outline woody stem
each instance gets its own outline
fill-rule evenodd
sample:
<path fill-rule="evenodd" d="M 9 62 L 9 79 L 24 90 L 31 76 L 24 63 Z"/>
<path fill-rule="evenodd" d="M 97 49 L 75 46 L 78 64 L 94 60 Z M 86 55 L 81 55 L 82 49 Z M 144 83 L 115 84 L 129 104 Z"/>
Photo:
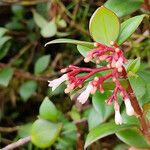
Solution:
<path fill-rule="evenodd" d="M 131 86 L 130 82 L 128 78 L 127 73 L 124 67 L 123 69 L 123 75 L 127 82 L 127 86 L 128 85 L 126 90 L 128 94 L 131 101 L 132 107 L 133 105 L 134 110 L 137 115 L 141 125 L 141 130 L 143 134 L 144 134 L 147 139 L 148 143 L 150 143 L 150 133 L 148 123 L 145 118 L 144 115 L 143 111 L 139 104 L 134 92 Z"/>

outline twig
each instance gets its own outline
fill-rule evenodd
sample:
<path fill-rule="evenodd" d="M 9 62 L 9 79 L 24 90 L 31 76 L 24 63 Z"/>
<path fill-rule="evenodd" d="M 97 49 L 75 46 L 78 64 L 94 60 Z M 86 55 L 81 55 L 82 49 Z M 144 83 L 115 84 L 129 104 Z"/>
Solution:
<path fill-rule="evenodd" d="M 49 77 L 40 76 L 36 76 L 28 72 L 26 72 L 20 69 L 13 68 L 14 72 L 14 75 L 19 78 L 21 77 L 24 78 L 38 81 L 43 81 L 47 82 L 48 78 Z M 0 63 L 0 68 L 4 68 L 8 66 L 7 64 Z"/>
<path fill-rule="evenodd" d="M 10 144 L 5 147 L 1 149 L 0 150 L 12 150 L 19 147 L 24 145 L 31 141 L 31 137 L 30 136 L 20 139 L 14 143 Z"/>
<path fill-rule="evenodd" d="M 135 113 L 136 113 L 141 125 L 141 130 L 143 134 L 144 134 L 147 139 L 147 142 L 150 143 L 150 134 L 148 122 L 145 120 L 143 111 L 139 104 L 134 92 L 131 85 L 129 80 L 127 76 L 127 74 L 125 68 L 123 68 L 123 75 L 126 80 L 128 85 L 127 90 L 126 90 L 129 95 L 131 102 L 132 105 L 135 111 Z"/>
<path fill-rule="evenodd" d="M 15 126 L 17 127 L 0 127 L 0 132 L 14 132 L 18 130 L 19 128 L 19 126 Z"/>

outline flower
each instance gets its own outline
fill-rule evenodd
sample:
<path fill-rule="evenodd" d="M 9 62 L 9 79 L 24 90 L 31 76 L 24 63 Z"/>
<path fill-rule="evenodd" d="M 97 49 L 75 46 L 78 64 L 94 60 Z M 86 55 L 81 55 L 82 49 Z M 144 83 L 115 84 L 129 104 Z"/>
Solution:
<path fill-rule="evenodd" d="M 51 81 L 47 81 L 49 82 L 48 86 L 51 87 L 52 87 L 52 91 L 53 91 L 62 83 L 67 80 L 68 80 L 68 76 L 69 75 L 65 74 L 63 75 L 59 78 Z"/>
<path fill-rule="evenodd" d="M 91 83 L 89 83 L 85 90 L 81 93 L 77 99 L 81 104 L 84 104 L 87 100 L 90 94 L 93 90 L 94 87 L 93 86 Z"/>
<path fill-rule="evenodd" d="M 121 125 L 123 123 L 121 113 L 120 115 L 120 110 L 118 109 L 116 110 L 115 111 L 115 122 L 118 126 L 120 124 Z"/>
<path fill-rule="evenodd" d="M 127 98 L 123 101 L 125 102 L 126 110 L 127 115 L 131 116 L 135 114 L 134 110 L 132 106 L 129 98 Z"/>

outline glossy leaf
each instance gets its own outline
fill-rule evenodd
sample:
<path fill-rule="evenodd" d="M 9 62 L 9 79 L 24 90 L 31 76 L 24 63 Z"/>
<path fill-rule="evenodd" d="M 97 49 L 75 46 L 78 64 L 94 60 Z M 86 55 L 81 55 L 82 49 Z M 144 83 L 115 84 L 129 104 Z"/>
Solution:
<path fill-rule="evenodd" d="M 142 134 L 135 128 L 131 129 L 129 129 L 118 132 L 116 134 L 119 139 L 129 145 L 137 148 L 150 148 L 150 144 L 149 146 L 147 142 L 146 141 L 146 140 Z"/>
<path fill-rule="evenodd" d="M 5 68 L 1 70 L 0 71 L 0 85 L 5 86 L 5 87 L 8 86 L 9 83 L 12 78 L 13 74 L 13 69 L 11 68 Z"/>
<path fill-rule="evenodd" d="M 31 131 L 31 138 L 33 143 L 38 147 L 43 148 L 47 148 L 51 146 L 57 139 L 62 128 L 62 124 L 59 123 L 57 124 L 52 123 L 46 120 L 40 119 L 39 119 L 33 123 Z"/>
<path fill-rule="evenodd" d="M 50 21 L 52 22 L 49 22 L 44 26 L 41 28 L 41 35 L 46 38 L 48 38 L 54 36 L 57 32 L 57 27 L 54 21 Z"/>
<path fill-rule="evenodd" d="M 116 13 L 117 16 L 120 17 L 127 15 L 132 13 L 138 9 L 139 9 L 143 2 L 143 0 L 109 0 L 103 5 L 106 7 Z"/>
<path fill-rule="evenodd" d="M 52 122 L 56 122 L 59 116 L 58 113 L 58 111 L 54 104 L 50 101 L 48 97 L 45 97 L 40 107 L 39 112 L 41 118 L 52 121 Z"/>
<path fill-rule="evenodd" d="M 105 101 L 106 101 L 111 94 L 111 92 L 107 92 L 109 91 L 106 92 L 102 94 L 99 92 L 97 92 L 97 93 L 93 95 L 92 100 L 93 106 L 98 113 L 99 115 L 99 119 L 103 122 L 113 113 L 114 109 L 113 110 L 113 105 L 109 106 L 111 105 L 107 105 Z"/>
<path fill-rule="evenodd" d="M 142 21 L 143 19 L 146 15 L 138 15 L 140 16 L 136 16 L 131 18 L 127 20 L 121 24 L 121 28 L 119 36 L 117 42 L 119 45 L 121 44 L 129 38 L 138 27 Z"/>
<path fill-rule="evenodd" d="M 84 148 L 86 149 L 88 146 L 99 139 L 100 139 L 107 136 L 123 130 L 134 127 L 136 125 L 129 125 L 125 124 L 121 125 L 117 125 L 113 122 L 108 122 L 110 123 L 106 123 L 99 125 L 95 128 L 91 130 L 87 136 Z"/>
<path fill-rule="evenodd" d="M 26 102 L 32 95 L 36 90 L 37 88 L 37 83 L 34 81 L 28 81 L 24 83 L 23 83 L 20 88 L 19 91 L 19 93 L 23 100 L 24 101 Z"/>
<path fill-rule="evenodd" d="M 34 69 L 34 73 L 36 74 L 40 74 L 41 73 L 47 68 L 50 61 L 50 55 L 45 55 L 43 56 L 42 56 L 36 61 Z"/>
<path fill-rule="evenodd" d="M 145 94 L 146 90 L 146 86 L 145 83 L 142 78 L 133 76 L 129 77 L 129 80 L 134 91 L 136 96 L 138 99 L 139 101 L 140 97 L 141 99 L 144 94 Z"/>
<path fill-rule="evenodd" d="M 140 68 L 140 64 L 141 64 L 140 58 L 136 58 L 136 59 L 130 62 L 127 68 L 127 72 L 131 72 L 130 71 L 133 73 L 137 73 Z"/>
<path fill-rule="evenodd" d="M 70 39 L 60 38 L 62 39 L 59 39 L 53 40 L 45 44 L 45 46 L 52 44 L 66 43 L 78 45 L 86 46 L 87 47 L 91 47 L 92 48 L 93 47 L 93 43 L 89 42 L 76 40 Z"/>
<path fill-rule="evenodd" d="M 110 41 L 116 41 L 117 38 L 119 34 L 120 26 L 119 20 L 117 16 L 110 10 L 103 6 L 102 6 L 95 11 L 90 20 L 89 28 L 90 32 L 91 35 L 96 42 L 99 42 L 108 45 L 110 45 Z"/>

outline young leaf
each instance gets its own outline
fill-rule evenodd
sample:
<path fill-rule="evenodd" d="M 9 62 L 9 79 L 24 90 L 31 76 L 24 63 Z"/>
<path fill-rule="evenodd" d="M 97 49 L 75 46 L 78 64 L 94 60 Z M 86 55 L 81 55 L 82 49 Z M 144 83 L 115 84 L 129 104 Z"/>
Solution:
<path fill-rule="evenodd" d="M 1 70 L 0 73 L 0 85 L 5 86 L 5 87 L 8 86 L 9 83 L 13 75 L 13 69 L 11 68 L 5 68 Z"/>
<path fill-rule="evenodd" d="M 138 58 L 134 59 L 136 60 L 131 61 L 127 67 L 127 72 L 131 72 L 130 71 L 133 73 L 137 73 L 140 68 L 141 60 L 140 62 L 140 57 Z"/>
<path fill-rule="evenodd" d="M 138 15 L 140 16 L 136 16 L 131 18 L 127 20 L 121 24 L 121 30 L 118 38 L 117 43 L 120 45 L 132 35 L 133 33 L 138 27 L 142 21 L 143 19 L 146 15 Z"/>
<path fill-rule="evenodd" d="M 26 102 L 32 95 L 36 90 L 37 88 L 37 82 L 35 81 L 28 81 L 24 83 L 23 83 L 20 88 L 19 91 L 19 93 L 23 100 L 24 101 Z"/>
<path fill-rule="evenodd" d="M 129 125 L 125 124 L 121 125 L 117 125 L 113 122 L 108 122 L 110 123 L 106 123 L 99 125 L 95 128 L 91 130 L 87 136 L 84 148 L 86 149 L 88 146 L 99 139 L 104 137 L 115 133 L 129 128 L 135 127 L 135 125 Z"/>
<path fill-rule="evenodd" d="M 108 45 L 110 45 L 110 41 L 115 41 L 117 38 L 119 34 L 120 26 L 119 20 L 117 16 L 110 10 L 103 6 L 102 6 L 95 11 L 90 20 L 89 28 L 90 32 L 91 35 L 96 42 L 99 42 Z"/>
<path fill-rule="evenodd" d="M 42 56 L 37 60 L 35 64 L 34 71 L 35 74 L 39 74 L 43 72 L 47 67 L 50 61 L 50 55 L 45 55 L 43 56 Z"/>
<path fill-rule="evenodd" d="M 31 131 L 31 138 L 33 143 L 38 147 L 43 148 L 47 148 L 51 146 L 57 139 L 62 128 L 62 124 L 59 123 L 57 124 L 52 123 L 46 120 L 40 119 L 39 119 L 33 123 Z"/>
<path fill-rule="evenodd" d="M 111 92 L 106 92 L 103 94 L 102 94 L 99 92 L 97 92 L 92 98 L 92 100 L 93 106 L 98 113 L 99 115 L 99 119 L 100 117 L 101 122 L 103 122 L 112 114 L 114 109 L 113 110 L 113 105 L 110 106 L 106 104 L 105 100 L 107 100 L 107 99 L 111 94 Z"/>
<path fill-rule="evenodd" d="M 128 15 L 132 13 L 138 9 L 139 9 L 141 5 L 143 2 L 143 0 L 109 0 L 103 5 L 106 7 L 114 12 L 115 12 L 118 17 L 122 17 Z"/>
<path fill-rule="evenodd" d="M 64 43 L 68 43 L 73 44 L 80 45 L 88 47 L 93 48 L 94 44 L 90 42 L 76 40 L 70 39 L 60 38 L 62 39 L 59 39 L 53 40 L 45 44 L 45 46 L 52 44 Z"/>
<path fill-rule="evenodd" d="M 137 148 L 150 148 L 150 144 L 149 146 L 148 143 L 147 143 L 145 138 L 144 137 L 137 129 L 133 128 L 134 129 L 128 129 L 121 131 L 117 132 L 116 134 L 119 139 L 129 145 Z"/>
<path fill-rule="evenodd" d="M 44 16 L 42 16 L 34 10 L 33 12 L 33 16 L 34 20 L 38 27 L 43 28 L 45 26 L 47 26 L 45 25 L 49 22 L 45 21 L 47 20 L 42 17 Z"/>
<path fill-rule="evenodd" d="M 45 27 L 44 25 L 41 29 L 41 35 L 46 38 L 47 38 L 51 37 L 55 35 L 57 31 L 57 27 L 54 21 L 52 21 L 47 23 L 46 22 Z"/>
<path fill-rule="evenodd" d="M 50 101 L 48 97 L 45 97 L 40 107 L 39 112 L 41 118 L 54 122 L 56 122 L 57 121 L 59 116 L 58 115 L 58 111 L 54 104 Z"/>

